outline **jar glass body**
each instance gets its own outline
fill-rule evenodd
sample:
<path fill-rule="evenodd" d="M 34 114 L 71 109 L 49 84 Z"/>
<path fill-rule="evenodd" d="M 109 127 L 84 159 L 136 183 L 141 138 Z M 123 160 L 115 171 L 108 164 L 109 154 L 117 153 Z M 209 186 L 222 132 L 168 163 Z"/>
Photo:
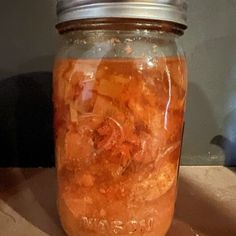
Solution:
<path fill-rule="evenodd" d="M 96 27 L 70 30 L 61 35 L 61 46 L 54 67 L 54 117 L 56 152 L 56 159 L 58 182 L 58 208 L 63 227 L 69 236 L 98 235 L 165 235 L 171 223 L 173 215 L 176 196 L 176 187 L 182 139 L 186 92 L 186 62 L 181 48 L 178 44 L 178 35 L 172 32 L 165 32 L 158 29 L 133 26 L 125 29 L 113 28 L 114 24 L 102 26 L 97 28 Z"/>

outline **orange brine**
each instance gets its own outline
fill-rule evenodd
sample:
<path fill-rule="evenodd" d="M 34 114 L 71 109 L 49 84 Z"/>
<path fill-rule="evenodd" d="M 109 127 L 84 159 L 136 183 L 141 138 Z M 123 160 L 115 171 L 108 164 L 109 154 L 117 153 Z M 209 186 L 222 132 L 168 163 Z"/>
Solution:
<path fill-rule="evenodd" d="M 158 57 L 152 60 L 138 59 L 65 59 L 57 60 L 54 71 L 54 97 L 55 119 L 54 117 L 58 182 L 59 183 L 58 204 L 61 220 L 69 236 L 98 235 L 145 235 L 162 236 L 166 234 L 172 220 L 176 195 L 176 184 L 182 138 L 183 120 L 186 92 L 186 64 L 184 58 L 174 57 Z"/>

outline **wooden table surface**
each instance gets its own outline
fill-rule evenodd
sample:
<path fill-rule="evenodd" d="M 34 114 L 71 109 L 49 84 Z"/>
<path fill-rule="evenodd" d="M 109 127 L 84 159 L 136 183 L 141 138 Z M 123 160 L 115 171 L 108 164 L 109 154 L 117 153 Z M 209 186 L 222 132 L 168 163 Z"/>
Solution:
<path fill-rule="evenodd" d="M 180 171 L 178 195 L 174 222 L 168 236 L 236 236 L 236 169 L 230 169 L 223 167 L 181 167 Z M 45 168 L 25 169 L 13 168 L 11 169 L 0 169 L 0 236 L 65 236 L 59 221 L 56 208 L 56 182 L 55 169 L 51 168 Z"/>

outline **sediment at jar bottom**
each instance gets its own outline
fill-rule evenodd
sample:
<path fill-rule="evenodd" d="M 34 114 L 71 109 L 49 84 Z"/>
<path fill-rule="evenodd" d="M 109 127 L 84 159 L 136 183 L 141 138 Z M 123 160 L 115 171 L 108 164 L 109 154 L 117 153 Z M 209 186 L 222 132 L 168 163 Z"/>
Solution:
<path fill-rule="evenodd" d="M 88 236 L 103 235 L 110 236 L 117 235 L 124 236 L 128 235 L 141 236 L 165 236 L 171 224 L 173 216 L 174 210 L 174 205 L 176 194 L 176 187 L 174 184 L 163 196 L 149 203 L 140 202 L 138 206 L 133 210 L 133 214 L 127 214 L 124 218 L 118 217 L 117 211 L 116 207 L 119 207 L 119 211 L 124 210 L 126 213 L 126 208 L 121 206 L 120 202 L 114 202 L 111 211 L 111 215 L 114 214 L 114 216 L 112 217 L 101 216 L 101 212 L 97 216 L 96 214 L 86 215 L 74 215 L 72 208 L 67 205 L 71 203 L 68 203 L 65 198 L 59 197 L 58 202 L 59 212 L 61 221 L 64 228 L 68 236 Z M 83 208 L 83 203 L 80 207 Z M 155 209 L 155 212 L 152 210 Z"/>
<path fill-rule="evenodd" d="M 147 235 L 164 236 L 170 225 L 173 215 L 175 199 L 176 185 L 176 170 L 177 164 L 175 156 L 179 151 L 175 151 L 172 155 L 164 158 L 156 165 L 150 165 L 137 172 L 129 172 L 121 178 L 100 182 L 96 176 L 81 173 L 81 175 L 77 174 L 76 168 L 72 172 L 73 166 L 66 167 L 70 170 L 62 170 L 58 174 L 61 179 L 59 187 L 59 212 L 65 229 L 69 236 L 84 235 L 141 235 Z"/>

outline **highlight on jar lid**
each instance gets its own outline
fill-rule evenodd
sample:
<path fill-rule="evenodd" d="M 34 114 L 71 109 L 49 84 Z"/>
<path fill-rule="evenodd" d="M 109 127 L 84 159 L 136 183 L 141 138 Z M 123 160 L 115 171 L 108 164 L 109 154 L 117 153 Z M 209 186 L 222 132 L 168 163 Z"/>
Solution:
<path fill-rule="evenodd" d="M 183 26 L 187 26 L 186 18 L 187 6 L 187 0 L 145 0 L 147 1 L 136 0 L 132 1 L 128 0 L 96 0 L 98 1 L 90 0 L 57 0 L 57 7 L 58 23 L 60 23 L 75 20 L 87 19 L 108 18 L 124 18 L 139 19 L 158 20 L 172 22 L 183 25 Z"/>

